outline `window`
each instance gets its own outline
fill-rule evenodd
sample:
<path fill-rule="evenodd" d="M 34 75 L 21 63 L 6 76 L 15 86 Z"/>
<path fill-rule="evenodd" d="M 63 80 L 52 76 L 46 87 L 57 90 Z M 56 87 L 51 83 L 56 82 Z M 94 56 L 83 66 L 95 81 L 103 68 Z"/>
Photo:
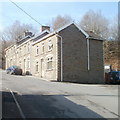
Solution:
<path fill-rule="evenodd" d="M 12 55 L 12 47 L 10 52 L 11 52 Z"/>
<path fill-rule="evenodd" d="M 30 51 L 30 44 L 28 42 L 28 54 Z"/>
<path fill-rule="evenodd" d="M 13 47 L 13 55 L 15 52 L 15 47 Z"/>
<path fill-rule="evenodd" d="M 15 57 L 14 55 L 13 64 L 13 65 L 17 64 L 15 62 Z"/>
<path fill-rule="evenodd" d="M 16 53 L 16 47 L 14 47 L 14 53 Z"/>
<path fill-rule="evenodd" d="M 12 63 L 12 59 L 10 59 L 10 66 L 14 65 Z"/>
<path fill-rule="evenodd" d="M 7 56 L 9 56 L 9 51 L 8 49 Z"/>
<path fill-rule="evenodd" d="M 11 54 L 11 50 L 10 48 L 9 54 Z"/>
<path fill-rule="evenodd" d="M 53 58 L 51 57 L 47 59 L 47 70 L 51 70 L 52 68 Z"/>
<path fill-rule="evenodd" d="M 12 54 L 14 53 L 14 48 L 11 48 Z"/>
<path fill-rule="evenodd" d="M 36 72 L 38 72 L 38 60 L 36 63 Z"/>
<path fill-rule="evenodd" d="M 15 47 L 13 47 L 13 55 L 15 52 Z"/>
<path fill-rule="evenodd" d="M 24 47 L 24 54 L 26 54 L 26 44 Z"/>
<path fill-rule="evenodd" d="M 20 47 L 19 52 L 20 50 L 20 57 L 22 55 L 22 51 Z"/>
<path fill-rule="evenodd" d="M 18 48 L 16 51 L 16 55 L 18 56 L 16 56 L 18 59 L 19 52 Z"/>
<path fill-rule="evenodd" d="M 39 47 L 37 45 L 36 50 L 36 55 L 40 54 L 39 53 Z"/>
<path fill-rule="evenodd" d="M 5 56 L 7 56 L 8 52 L 7 50 L 5 53 Z"/>
<path fill-rule="evenodd" d="M 16 50 L 16 54 L 18 55 L 18 50 Z"/>
<path fill-rule="evenodd" d="M 7 69 L 9 66 L 9 59 L 7 62 Z"/>
<path fill-rule="evenodd" d="M 44 43 L 42 43 L 42 53 L 44 53 Z"/>
<path fill-rule="evenodd" d="M 24 59 L 24 71 L 26 71 L 26 59 Z"/>
<path fill-rule="evenodd" d="M 48 42 L 48 51 L 51 51 L 53 47 L 53 45 L 50 39 Z"/>

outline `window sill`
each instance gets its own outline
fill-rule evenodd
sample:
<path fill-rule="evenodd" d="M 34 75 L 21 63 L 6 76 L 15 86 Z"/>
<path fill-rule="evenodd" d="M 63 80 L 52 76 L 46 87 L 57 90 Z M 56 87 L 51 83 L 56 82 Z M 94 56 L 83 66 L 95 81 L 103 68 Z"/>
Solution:
<path fill-rule="evenodd" d="M 39 74 L 39 72 L 35 72 L 35 74 Z"/>
<path fill-rule="evenodd" d="M 35 57 L 39 56 L 39 54 L 36 54 Z"/>
<path fill-rule="evenodd" d="M 49 50 L 47 51 L 49 52 L 53 50 L 51 49 Z"/>
<path fill-rule="evenodd" d="M 42 52 L 41 55 L 42 55 L 46 52 Z"/>
<path fill-rule="evenodd" d="M 46 71 L 48 72 L 49 71 L 53 71 L 53 69 L 47 69 Z"/>

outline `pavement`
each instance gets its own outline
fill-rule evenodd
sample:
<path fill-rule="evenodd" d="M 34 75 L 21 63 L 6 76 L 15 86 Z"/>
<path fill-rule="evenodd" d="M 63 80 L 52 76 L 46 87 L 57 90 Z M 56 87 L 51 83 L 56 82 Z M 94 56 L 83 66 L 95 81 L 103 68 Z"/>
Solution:
<path fill-rule="evenodd" d="M 6 71 L 2 71 L 2 95 L 3 103 L 2 101 L 3 108 L 2 106 L 3 113 L 2 111 L 3 118 L 20 118 L 24 119 L 33 118 L 107 118 L 117 118 L 119 117 L 118 112 L 118 85 L 112 85 L 84 84 L 71 83 L 59 82 L 52 82 L 30 76 L 23 76 L 9 75 L 4 72 Z"/>

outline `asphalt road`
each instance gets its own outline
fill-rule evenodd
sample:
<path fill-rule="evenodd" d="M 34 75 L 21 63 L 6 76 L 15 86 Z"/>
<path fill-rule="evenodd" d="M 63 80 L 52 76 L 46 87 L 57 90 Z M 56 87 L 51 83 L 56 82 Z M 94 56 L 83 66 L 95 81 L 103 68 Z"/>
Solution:
<path fill-rule="evenodd" d="M 2 71 L 2 101 L 3 99 L 2 106 L 3 104 L 2 110 L 3 118 L 21 118 L 25 119 L 30 118 L 118 118 L 118 85 L 102 85 L 80 84 L 71 83 L 59 82 L 51 82 L 30 76 L 21 76 L 9 75 Z"/>

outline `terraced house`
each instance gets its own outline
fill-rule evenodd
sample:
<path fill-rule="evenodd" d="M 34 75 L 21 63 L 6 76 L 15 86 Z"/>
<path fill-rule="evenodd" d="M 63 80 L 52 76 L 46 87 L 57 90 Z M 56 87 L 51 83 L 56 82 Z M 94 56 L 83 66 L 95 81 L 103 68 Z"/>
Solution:
<path fill-rule="evenodd" d="M 29 73 L 40 78 L 51 80 L 62 81 L 66 81 L 84 83 L 104 83 L 104 71 L 103 50 L 103 39 L 94 33 L 90 31 L 85 31 L 80 28 L 75 24 L 74 23 L 70 23 L 57 30 L 53 32 L 50 32 L 50 28 L 47 26 L 42 26 L 41 28 L 41 32 L 38 34 L 34 36 L 29 32 L 27 32 L 24 38 L 6 49 L 6 68 L 12 65 L 16 65 L 21 67 L 22 68 L 24 73 Z"/>

